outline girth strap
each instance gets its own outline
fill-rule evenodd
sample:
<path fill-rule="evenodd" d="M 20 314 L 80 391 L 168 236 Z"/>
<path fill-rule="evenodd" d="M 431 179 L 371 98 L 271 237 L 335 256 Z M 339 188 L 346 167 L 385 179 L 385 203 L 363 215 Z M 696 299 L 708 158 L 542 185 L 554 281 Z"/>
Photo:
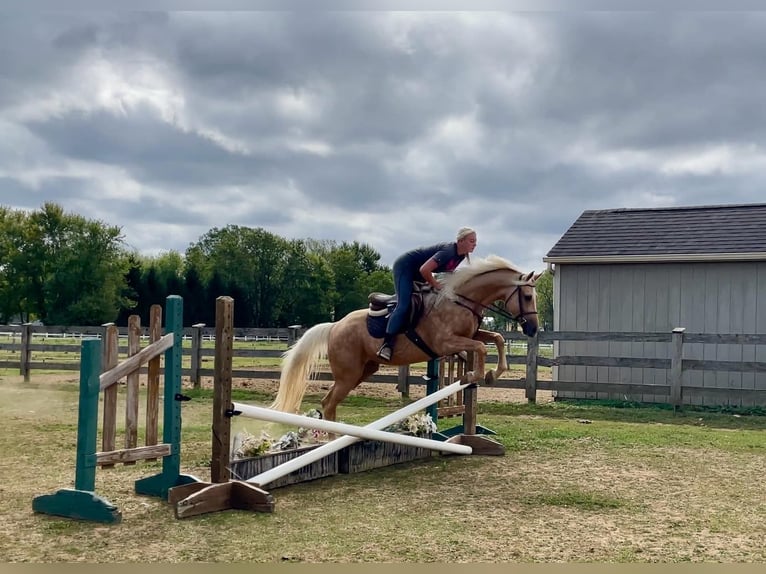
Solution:
<path fill-rule="evenodd" d="M 425 342 L 418 334 L 414 329 L 408 329 L 405 333 L 406 337 L 433 359 L 437 359 L 440 358 Z"/>

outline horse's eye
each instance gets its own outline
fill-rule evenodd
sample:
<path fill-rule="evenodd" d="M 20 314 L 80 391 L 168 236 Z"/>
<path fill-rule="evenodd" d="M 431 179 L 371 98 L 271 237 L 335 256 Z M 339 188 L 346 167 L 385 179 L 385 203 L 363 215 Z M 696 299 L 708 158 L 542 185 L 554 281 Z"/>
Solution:
<path fill-rule="evenodd" d="M 525 294 L 524 297 L 525 301 L 531 302 L 533 300 L 533 296 L 529 294 Z"/>

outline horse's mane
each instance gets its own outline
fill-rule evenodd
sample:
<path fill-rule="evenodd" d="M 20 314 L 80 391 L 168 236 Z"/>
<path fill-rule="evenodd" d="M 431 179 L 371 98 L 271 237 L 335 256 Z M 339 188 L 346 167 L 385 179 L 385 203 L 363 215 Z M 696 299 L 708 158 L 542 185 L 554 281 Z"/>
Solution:
<path fill-rule="evenodd" d="M 442 280 L 442 288 L 440 291 L 440 296 L 454 299 L 459 288 L 475 277 L 488 272 L 505 269 L 521 274 L 523 272 L 511 262 L 499 256 L 493 255 L 473 261 L 468 266 L 462 267 Z"/>

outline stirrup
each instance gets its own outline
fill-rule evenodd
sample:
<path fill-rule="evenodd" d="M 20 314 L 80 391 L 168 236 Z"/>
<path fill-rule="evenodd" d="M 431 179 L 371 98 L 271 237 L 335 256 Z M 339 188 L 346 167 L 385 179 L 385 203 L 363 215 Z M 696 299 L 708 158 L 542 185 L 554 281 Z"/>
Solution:
<path fill-rule="evenodd" d="M 384 343 L 379 349 L 377 353 L 378 357 L 385 361 L 390 361 L 392 356 L 393 350 L 388 344 Z"/>

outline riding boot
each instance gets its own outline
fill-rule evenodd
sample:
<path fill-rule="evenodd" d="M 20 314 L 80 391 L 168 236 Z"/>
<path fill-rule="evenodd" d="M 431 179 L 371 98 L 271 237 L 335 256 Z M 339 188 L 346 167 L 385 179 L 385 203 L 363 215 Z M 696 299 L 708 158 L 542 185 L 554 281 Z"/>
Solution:
<path fill-rule="evenodd" d="M 377 353 L 378 357 L 385 361 L 390 361 L 393 354 L 394 349 L 394 345 L 395 335 L 385 334 L 384 341 Z"/>

